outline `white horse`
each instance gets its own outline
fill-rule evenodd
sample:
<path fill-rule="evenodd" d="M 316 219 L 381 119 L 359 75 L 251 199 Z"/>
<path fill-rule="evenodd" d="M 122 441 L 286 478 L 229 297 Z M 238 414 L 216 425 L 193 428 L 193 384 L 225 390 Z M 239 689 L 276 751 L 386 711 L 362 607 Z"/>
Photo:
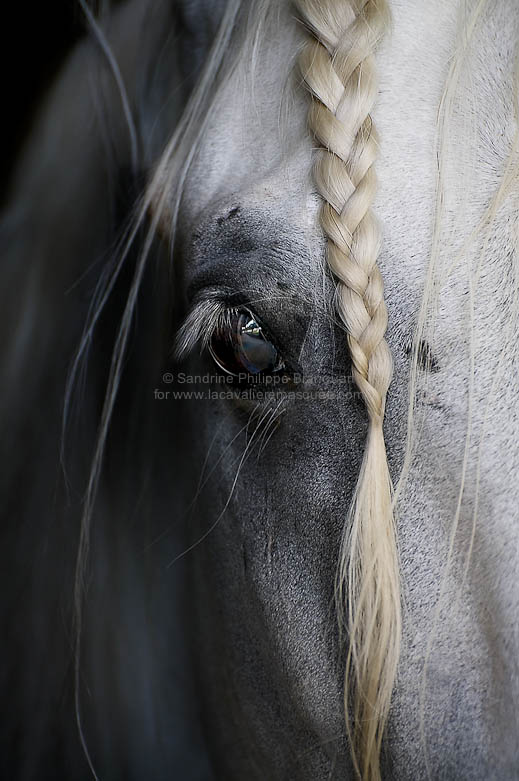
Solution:
<path fill-rule="evenodd" d="M 93 36 L 75 52 L 44 107 L 13 183 L 12 209 L 4 218 L 4 433 L 4 697 L 9 713 L 3 728 L 2 774 L 9 778 L 240 779 L 509 779 L 519 777 L 518 574 L 518 329 L 519 17 L 514 0 L 384 0 L 317 0 L 211 3 L 133 0 L 97 22 L 84 5 Z M 60 452 L 66 478 L 57 480 Z"/>

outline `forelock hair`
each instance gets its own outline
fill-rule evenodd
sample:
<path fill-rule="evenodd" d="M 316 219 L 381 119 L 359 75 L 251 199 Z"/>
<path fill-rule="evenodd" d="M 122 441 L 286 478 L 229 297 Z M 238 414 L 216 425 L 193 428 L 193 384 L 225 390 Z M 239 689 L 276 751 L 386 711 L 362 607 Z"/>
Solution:
<path fill-rule="evenodd" d="M 298 0 L 297 6 L 311 36 L 300 57 L 300 69 L 311 96 L 309 128 L 321 146 L 315 161 L 315 182 L 323 200 L 320 220 L 327 242 L 327 261 L 337 283 L 337 307 L 347 332 L 354 377 L 365 402 L 369 424 L 362 465 L 351 509 L 345 522 L 339 562 L 336 589 L 340 626 L 345 622 L 348 641 L 344 689 L 346 719 L 355 769 L 363 779 L 380 779 L 379 756 L 398 663 L 401 627 L 399 567 L 392 507 L 392 490 L 384 442 L 383 425 L 386 397 L 392 374 L 392 359 L 385 338 L 387 318 L 382 279 L 377 263 L 381 242 L 381 229 L 372 208 L 377 186 L 374 165 L 378 151 L 378 141 L 371 113 L 377 92 L 374 50 L 390 23 L 386 0 L 351 0 L 345 3 L 334 0 Z"/>

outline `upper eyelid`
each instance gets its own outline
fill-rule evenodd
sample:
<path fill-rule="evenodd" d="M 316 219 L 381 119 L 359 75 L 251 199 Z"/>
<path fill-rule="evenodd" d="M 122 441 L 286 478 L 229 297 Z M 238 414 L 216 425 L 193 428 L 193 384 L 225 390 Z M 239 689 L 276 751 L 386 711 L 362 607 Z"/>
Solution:
<path fill-rule="evenodd" d="M 217 326 L 221 324 L 222 319 L 226 312 L 242 308 L 248 310 L 261 327 L 265 336 L 277 349 L 288 367 L 295 372 L 301 372 L 301 367 L 296 363 L 286 358 L 286 352 L 272 333 L 271 329 L 265 326 L 261 318 L 255 312 L 252 305 L 244 302 L 240 304 L 235 300 L 235 296 L 229 291 L 217 290 L 219 291 L 208 291 L 195 302 L 176 335 L 172 352 L 175 360 L 180 361 L 188 356 L 198 347 L 200 354 L 207 347 Z"/>

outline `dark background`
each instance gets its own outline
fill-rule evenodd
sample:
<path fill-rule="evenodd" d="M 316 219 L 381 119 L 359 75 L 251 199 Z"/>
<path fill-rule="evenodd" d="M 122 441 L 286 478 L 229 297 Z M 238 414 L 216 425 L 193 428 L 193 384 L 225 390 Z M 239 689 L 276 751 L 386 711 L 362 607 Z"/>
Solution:
<path fill-rule="evenodd" d="M 15 0 L 2 4 L 2 24 L 4 41 L 0 49 L 0 61 L 4 93 L 2 97 L 2 149 L 0 179 L 0 192 L 3 203 L 11 173 L 37 109 L 70 50 L 86 31 L 82 12 L 75 0 Z"/>

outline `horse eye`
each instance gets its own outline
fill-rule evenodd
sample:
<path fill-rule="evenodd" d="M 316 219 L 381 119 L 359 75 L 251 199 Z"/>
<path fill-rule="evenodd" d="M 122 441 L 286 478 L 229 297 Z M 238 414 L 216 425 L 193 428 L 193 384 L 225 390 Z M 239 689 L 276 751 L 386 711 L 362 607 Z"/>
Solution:
<path fill-rule="evenodd" d="M 209 350 L 216 364 L 226 373 L 237 376 L 246 372 L 253 375 L 276 372 L 285 368 L 284 363 L 277 349 L 265 336 L 261 327 L 247 309 L 229 310 L 225 324 L 216 330 L 211 339 L 209 346 Z"/>

